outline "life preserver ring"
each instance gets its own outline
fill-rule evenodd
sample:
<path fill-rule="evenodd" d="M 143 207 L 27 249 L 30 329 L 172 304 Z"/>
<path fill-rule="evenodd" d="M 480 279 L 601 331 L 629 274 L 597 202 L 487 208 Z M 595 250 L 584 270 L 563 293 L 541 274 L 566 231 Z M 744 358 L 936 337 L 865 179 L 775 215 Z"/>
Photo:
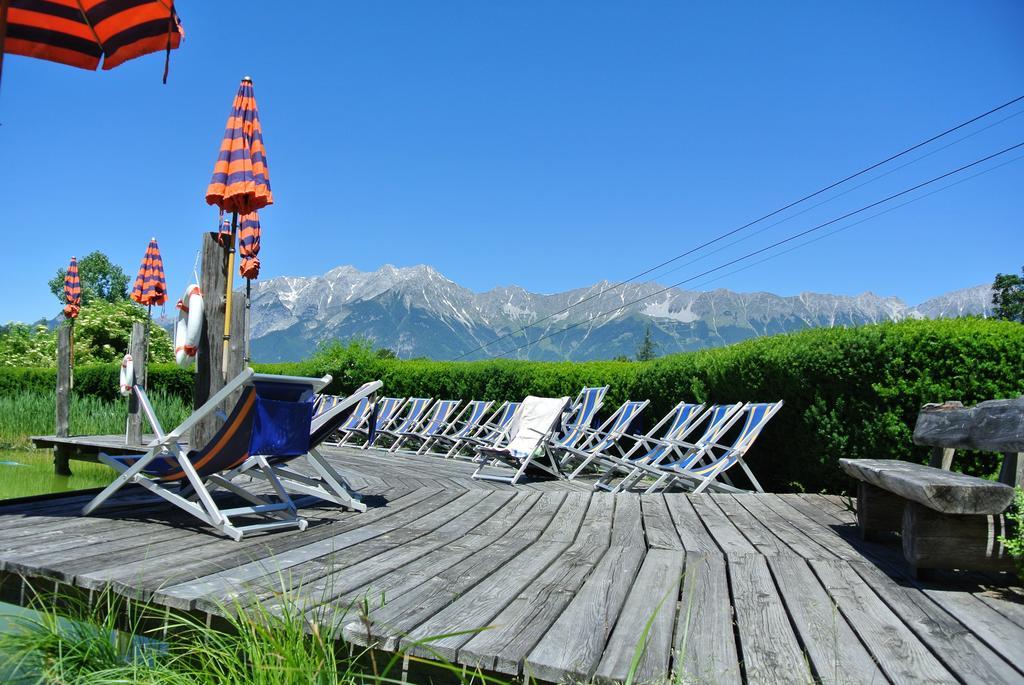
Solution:
<path fill-rule="evenodd" d="M 196 356 L 203 323 L 203 295 L 198 285 L 193 284 L 187 287 L 185 292 L 176 305 L 179 310 L 179 316 L 175 326 L 175 336 L 174 341 L 176 362 L 180 366 L 188 366 L 194 361 Z"/>
<path fill-rule="evenodd" d="M 131 354 L 126 354 L 123 358 L 120 365 L 119 386 L 121 395 L 126 396 L 130 395 L 135 381 L 133 360 Z"/>

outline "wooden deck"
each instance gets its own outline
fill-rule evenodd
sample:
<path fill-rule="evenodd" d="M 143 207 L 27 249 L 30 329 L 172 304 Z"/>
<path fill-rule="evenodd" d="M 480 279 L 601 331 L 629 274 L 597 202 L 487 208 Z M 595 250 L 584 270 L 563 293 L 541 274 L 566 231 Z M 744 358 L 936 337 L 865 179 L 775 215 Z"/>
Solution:
<path fill-rule="evenodd" d="M 294 600 L 315 620 L 337 627 L 349 641 L 430 656 L 509 675 L 528 674 L 545 681 L 624 680 L 648 621 L 650 628 L 636 683 L 657 681 L 674 670 L 685 672 L 685 682 L 1024 682 L 1024 591 L 1002 579 L 957 573 L 923 584 L 905 577 L 897 543 L 859 542 L 849 501 L 818 495 L 593 495 L 585 483 L 546 482 L 514 487 L 469 479 L 470 465 L 431 457 L 395 456 L 357 450 L 328 451 L 371 508 L 360 515 L 321 505 L 302 510 L 311 523 L 307 531 L 270 533 L 234 542 L 214 535 L 181 514 L 134 491 L 95 517 L 77 516 L 87 496 L 77 495 L 0 505 L 0 571 L 11 576 L 52 578 L 86 590 L 113 589 L 183 610 L 220 614 L 225 602 L 260 603 L 272 608 Z M 359 599 L 366 597 L 373 608 L 368 622 L 359 619 Z M 477 628 L 482 630 L 426 642 L 429 637 Z"/>

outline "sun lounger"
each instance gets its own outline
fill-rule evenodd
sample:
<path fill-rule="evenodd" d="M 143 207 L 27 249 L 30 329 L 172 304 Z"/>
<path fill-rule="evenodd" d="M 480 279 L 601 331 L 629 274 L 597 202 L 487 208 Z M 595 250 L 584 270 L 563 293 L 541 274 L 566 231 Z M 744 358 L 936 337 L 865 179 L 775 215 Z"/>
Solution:
<path fill-rule="evenodd" d="M 406 402 L 405 398 L 386 397 L 378 400 L 374 407 L 357 426 L 348 429 L 339 445 L 350 445 L 356 437 L 365 440 L 361 448 L 366 449 L 373 445 L 379 432 L 392 423 Z"/>
<path fill-rule="evenodd" d="M 476 431 L 464 437 L 452 447 L 447 456 L 454 457 L 460 457 L 459 450 L 466 449 L 472 450 L 476 447 L 485 446 L 495 446 L 507 430 L 515 416 L 521 407 L 522 402 L 504 402 L 491 415 L 486 421 L 481 423 Z M 471 457 L 476 458 L 475 451 Z"/>
<path fill-rule="evenodd" d="M 289 493 L 311 496 L 358 511 L 365 511 L 366 507 L 345 480 L 319 451 L 318 447 L 345 425 L 351 422 L 355 414 L 362 411 L 370 413 L 377 392 L 383 385 L 380 380 L 363 385 L 349 396 L 330 401 L 330 408 L 313 417 L 310 430 L 309 449 L 304 455 L 274 457 L 267 460 L 270 471 Z M 228 480 L 238 475 L 246 475 L 267 481 L 267 475 L 259 468 L 255 458 L 250 458 L 238 468 L 225 476 Z M 300 459 L 312 470 L 312 474 L 300 473 L 293 468 L 291 461 Z"/>
<path fill-rule="evenodd" d="M 615 492 L 628 488 L 631 483 L 644 475 L 638 464 L 656 465 L 673 455 L 678 456 L 679 445 L 700 425 L 710 410 L 705 410 L 704 404 L 692 404 L 684 401 L 679 403 L 647 433 L 643 435 L 626 435 L 618 442 L 620 450 L 623 442 L 633 440 L 633 445 L 620 454 L 610 452 L 596 453 L 597 466 L 604 469 L 604 473 L 595 484 L 595 488 Z M 618 477 L 620 481 L 614 485 L 610 483 Z"/>
<path fill-rule="evenodd" d="M 478 467 L 471 476 L 475 479 L 493 480 L 515 484 L 525 475 L 557 478 L 561 476 L 557 461 L 549 450 L 548 440 L 559 428 L 562 417 L 568 407 L 569 397 L 545 398 L 528 396 L 514 416 L 507 429 L 499 438 L 497 446 L 476 446 Z M 502 474 L 484 472 L 491 464 L 508 467 Z"/>
<path fill-rule="evenodd" d="M 421 421 L 410 430 L 406 431 L 396 431 L 397 438 L 389 451 L 394 453 L 404 444 L 411 440 L 418 441 L 422 443 L 444 432 L 451 424 L 461 400 L 438 400 L 424 416 Z"/>
<path fill-rule="evenodd" d="M 355 408 L 346 413 L 347 417 L 337 429 L 335 434 L 327 437 L 324 441 L 326 443 L 341 444 L 350 432 L 355 430 L 362 426 L 373 406 L 368 397 L 361 397 Z M 324 415 L 333 410 L 340 404 L 348 399 L 340 396 L 319 394 L 314 402 L 314 421 L 319 417 Z"/>
<path fill-rule="evenodd" d="M 245 533 L 287 527 L 305 529 L 307 522 L 297 516 L 295 505 L 271 470 L 267 458 L 305 454 L 309 447 L 313 394 L 332 380 L 329 376 L 321 379 L 262 375 L 247 369 L 228 383 L 175 429 L 165 434 L 141 386 L 133 388 L 142 409 L 157 436 L 144 455 L 113 456 L 101 454 L 99 458 L 120 474 L 82 509 L 85 516 L 91 513 L 127 484 L 137 484 L 235 540 L 240 540 Z M 217 412 L 222 402 L 241 389 L 241 394 L 222 427 L 207 444 L 198 449 L 186 450 L 182 442 L 193 426 L 206 416 Z M 268 479 L 276 498 L 258 495 L 223 477 L 224 473 L 236 468 L 249 459 L 252 454 L 254 466 Z M 210 489 L 223 488 L 241 497 L 248 505 L 223 509 L 215 502 Z M 236 520 L 241 517 L 258 517 L 260 522 L 242 523 Z"/>
<path fill-rule="evenodd" d="M 649 403 L 648 399 L 643 401 L 626 401 L 596 430 L 590 431 L 577 447 L 564 447 L 560 465 L 563 470 L 571 463 L 579 461 L 578 465 L 567 477 L 571 480 L 577 477 L 599 456 L 611 451 L 626 433 L 632 424 Z"/>
<path fill-rule="evenodd" d="M 473 435 L 480 429 L 487 412 L 494 402 L 486 401 L 472 400 L 456 415 L 444 432 L 438 433 L 425 440 L 419 449 L 419 453 L 432 453 L 434 447 L 449 448 L 443 456 L 450 456 L 456 451 L 463 440 Z"/>
<path fill-rule="evenodd" d="M 393 445 L 402 434 L 415 430 L 426 415 L 428 409 L 433 401 L 432 398 L 409 398 L 403 408 L 403 412 L 396 413 L 390 423 L 378 428 L 377 433 L 377 443 L 383 437 L 391 440 Z M 375 442 L 373 446 L 381 446 Z"/>
<path fill-rule="evenodd" d="M 573 403 L 563 424 L 563 430 L 552 442 L 553 447 L 558 451 L 577 446 L 589 435 L 594 419 L 602 405 L 609 386 L 584 387 Z"/>
<path fill-rule="evenodd" d="M 663 473 L 645 492 L 650 493 L 665 489 L 680 481 L 692 487 L 695 494 L 707 489 L 729 492 L 744 492 L 729 481 L 726 471 L 738 462 L 756 490 L 763 493 L 763 489 L 743 459 L 745 455 L 767 423 L 782 407 L 783 401 L 773 403 L 748 403 L 728 418 L 713 437 L 699 444 L 687 454 L 673 462 L 661 464 L 659 468 Z M 743 417 L 746 417 L 739 431 L 728 445 L 723 442 L 730 429 Z"/>

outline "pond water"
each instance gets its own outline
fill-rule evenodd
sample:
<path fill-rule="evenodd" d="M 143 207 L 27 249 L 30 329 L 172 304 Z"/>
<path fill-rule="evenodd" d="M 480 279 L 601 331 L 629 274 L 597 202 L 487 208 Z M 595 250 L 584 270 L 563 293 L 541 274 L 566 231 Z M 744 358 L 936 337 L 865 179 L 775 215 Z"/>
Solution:
<path fill-rule="evenodd" d="M 18 450 L 0 449 L 0 499 L 5 499 L 105 486 L 113 480 L 114 471 L 103 464 L 78 461 L 71 461 L 72 476 L 59 476 L 54 473 L 52 450 L 24 449 Z"/>

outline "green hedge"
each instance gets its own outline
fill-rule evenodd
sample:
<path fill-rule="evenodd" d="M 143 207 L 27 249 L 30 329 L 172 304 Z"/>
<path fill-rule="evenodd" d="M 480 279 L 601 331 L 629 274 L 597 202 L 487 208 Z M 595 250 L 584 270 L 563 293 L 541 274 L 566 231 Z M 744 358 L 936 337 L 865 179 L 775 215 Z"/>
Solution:
<path fill-rule="evenodd" d="M 969 403 L 1024 394 L 1024 325 L 979 319 L 894 322 L 853 328 L 819 329 L 752 340 L 727 347 L 676 355 L 641 363 L 619 362 L 552 363 L 502 360 L 474 362 L 401 361 L 383 358 L 357 344 L 326 348 L 307 362 L 256 366 L 259 371 L 300 375 L 334 375 L 331 392 L 344 393 L 370 379 L 382 379 L 387 395 L 511 400 L 534 395 L 574 395 L 582 385 L 610 385 L 605 412 L 627 399 L 651 399 L 645 418 L 649 426 L 680 400 L 712 402 L 785 400 L 785 406 L 758 440 L 750 456 L 750 464 L 767 489 L 842 492 L 849 484 L 835 463 L 840 457 L 926 459 L 928 450 L 912 446 L 911 433 L 918 410 L 923 403 L 955 399 Z M 53 388 L 53 370 L 0 369 L 0 393 Z M 116 392 L 116 366 L 76 368 L 76 392 L 110 395 Z M 187 397 L 191 394 L 191 372 L 159 365 L 152 370 L 151 385 Z M 996 469 L 998 456 L 971 454 L 958 457 L 955 468 L 988 476 Z"/>

